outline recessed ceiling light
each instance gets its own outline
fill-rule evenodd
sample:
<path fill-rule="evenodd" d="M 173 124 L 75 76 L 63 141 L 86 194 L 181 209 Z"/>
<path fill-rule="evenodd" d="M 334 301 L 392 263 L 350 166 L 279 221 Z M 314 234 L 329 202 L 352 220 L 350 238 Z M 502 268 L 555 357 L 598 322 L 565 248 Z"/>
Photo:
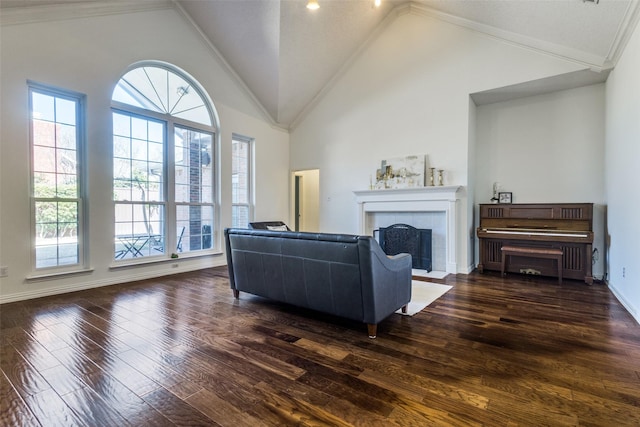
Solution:
<path fill-rule="evenodd" d="M 319 9 L 320 6 L 319 5 L 317 0 L 309 0 L 306 7 L 311 10 L 314 10 Z"/>

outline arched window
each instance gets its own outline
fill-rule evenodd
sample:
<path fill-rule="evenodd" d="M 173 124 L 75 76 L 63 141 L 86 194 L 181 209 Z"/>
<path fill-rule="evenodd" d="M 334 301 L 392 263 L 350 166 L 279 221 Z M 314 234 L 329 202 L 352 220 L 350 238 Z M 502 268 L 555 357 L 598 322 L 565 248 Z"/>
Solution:
<path fill-rule="evenodd" d="M 215 221 L 216 215 L 215 148 L 217 125 L 215 111 L 206 93 L 195 80 L 180 70 L 168 64 L 155 62 L 138 64 L 124 75 L 117 83 L 112 96 L 113 136 L 113 181 L 115 220 L 115 243 L 114 256 L 116 260 L 155 256 L 178 256 L 182 253 L 212 250 L 217 243 Z"/>

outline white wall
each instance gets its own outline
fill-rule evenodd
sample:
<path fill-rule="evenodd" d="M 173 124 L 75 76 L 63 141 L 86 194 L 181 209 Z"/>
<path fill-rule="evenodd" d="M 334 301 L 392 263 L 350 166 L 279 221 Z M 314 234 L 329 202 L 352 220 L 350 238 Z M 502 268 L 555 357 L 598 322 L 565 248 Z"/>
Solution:
<path fill-rule="evenodd" d="M 320 168 L 320 227 L 323 231 L 357 233 L 357 207 L 352 191 L 368 188 L 370 175 L 375 173 L 382 159 L 406 155 L 427 153 L 430 166 L 445 169 L 445 184 L 469 186 L 468 163 L 469 141 L 473 133 L 469 128 L 470 101 L 468 94 L 581 69 L 579 65 L 546 55 L 530 51 L 430 17 L 407 14 L 396 18 L 361 54 L 291 133 L 291 160 L 293 169 Z M 465 242 L 459 242 L 457 258 L 460 272 L 467 272 L 472 266 L 471 250 L 473 221 L 466 194 L 462 196 L 459 213 L 462 222 L 457 233 Z"/>
<path fill-rule="evenodd" d="M 113 268 L 113 225 L 110 105 L 111 93 L 115 84 L 130 64 L 143 60 L 162 60 L 178 66 L 194 77 L 206 90 L 215 104 L 220 117 L 221 191 L 221 229 L 231 224 L 231 133 L 236 132 L 256 139 L 256 171 L 261 177 L 257 184 L 258 200 L 258 214 L 280 218 L 288 216 L 288 173 L 289 155 L 288 134 L 271 126 L 239 83 L 181 16 L 172 9 L 2 26 L 0 35 L 2 42 L 1 58 L 2 124 L 0 147 L 0 265 L 9 267 L 9 276 L 0 279 L 0 301 L 7 301 L 161 275 L 227 263 L 224 255 L 214 255 L 128 268 Z M 87 94 L 87 122 L 89 189 L 90 266 L 93 270 L 89 273 L 42 280 L 24 280 L 31 272 L 30 252 L 29 183 L 29 125 L 27 79 Z"/>
<path fill-rule="evenodd" d="M 255 139 L 255 149 L 254 153 L 255 167 L 254 175 L 255 181 L 255 205 L 254 216 L 255 220 L 274 219 L 281 219 L 287 222 L 289 215 L 289 196 L 288 192 L 289 174 L 289 148 L 287 132 L 275 129 L 263 121 L 230 108 L 223 105 L 218 109 L 221 117 L 221 136 L 223 141 L 228 143 L 223 144 L 223 159 L 221 171 L 223 177 L 231 177 L 231 143 L 232 133 L 238 134 Z M 231 184 L 229 180 L 223 185 L 222 194 L 223 205 L 228 206 L 231 200 Z M 221 219 L 223 224 L 231 225 L 231 209 L 225 209 Z"/>
<path fill-rule="evenodd" d="M 616 67 L 609 77 L 606 84 L 606 117 L 605 184 L 608 207 L 607 223 L 610 242 L 608 257 L 609 286 L 638 322 L 640 321 L 640 197 L 640 105 L 640 31 L 637 25 L 635 31 Z"/>
<path fill-rule="evenodd" d="M 594 248 L 598 248 L 599 258 L 593 268 L 594 277 L 602 278 L 604 273 L 604 215 L 605 209 L 604 180 L 605 90 L 604 83 L 590 86 L 481 106 L 477 106 L 476 188 L 475 197 L 476 203 L 489 203 L 494 182 L 499 182 L 503 191 L 513 192 L 513 203 L 562 203 L 579 202 L 594 203 Z"/>

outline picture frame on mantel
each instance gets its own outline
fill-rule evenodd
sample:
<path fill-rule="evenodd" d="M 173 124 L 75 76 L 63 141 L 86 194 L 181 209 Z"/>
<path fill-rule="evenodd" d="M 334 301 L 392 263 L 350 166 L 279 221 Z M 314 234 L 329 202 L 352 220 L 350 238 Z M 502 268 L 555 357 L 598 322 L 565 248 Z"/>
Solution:
<path fill-rule="evenodd" d="M 511 204 L 512 202 L 512 192 L 499 192 L 498 195 L 498 203 L 503 204 Z"/>

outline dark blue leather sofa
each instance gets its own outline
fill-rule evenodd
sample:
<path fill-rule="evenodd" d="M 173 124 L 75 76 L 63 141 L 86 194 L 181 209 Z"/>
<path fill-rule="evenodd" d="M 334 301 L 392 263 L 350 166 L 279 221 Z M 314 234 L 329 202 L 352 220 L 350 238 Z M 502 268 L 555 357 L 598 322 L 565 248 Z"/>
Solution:
<path fill-rule="evenodd" d="M 238 229 L 225 229 L 226 251 L 231 288 L 237 299 L 242 291 L 290 304 L 367 323 L 370 338 L 375 338 L 378 323 L 400 308 L 404 310 L 411 298 L 411 255 L 399 254 L 389 258 L 372 237 L 355 235 Z"/>

